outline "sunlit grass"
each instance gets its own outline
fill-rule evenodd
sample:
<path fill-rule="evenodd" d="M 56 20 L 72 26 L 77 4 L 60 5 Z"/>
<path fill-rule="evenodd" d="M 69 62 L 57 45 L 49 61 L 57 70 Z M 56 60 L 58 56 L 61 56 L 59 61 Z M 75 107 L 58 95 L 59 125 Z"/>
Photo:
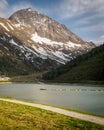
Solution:
<path fill-rule="evenodd" d="M 18 76 L 11 77 L 11 81 L 14 82 L 38 82 L 38 79 L 41 75 L 42 74 L 38 72 L 30 75 Z"/>
<path fill-rule="evenodd" d="M 83 121 L 69 117 L 59 114 L 52 112 L 37 108 L 27 106 L 23 105 L 16 104 L 2 101 L 0 101 L 0 130 L 50 130 L 48 129 L 53 130 L 103 130 L 104 128 L 104 126 L 99 125 L 92 123 L 84 121 Z"/>

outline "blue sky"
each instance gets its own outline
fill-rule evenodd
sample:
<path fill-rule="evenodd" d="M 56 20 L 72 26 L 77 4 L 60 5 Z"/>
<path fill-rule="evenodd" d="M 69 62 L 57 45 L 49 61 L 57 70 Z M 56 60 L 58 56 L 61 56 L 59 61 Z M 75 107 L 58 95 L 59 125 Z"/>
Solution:
<path fill-rule="evenodd" d="M 92 41 L 96 43 L 96 44 L 100 44 L 104 42 L 104 0 L 0 0 L 0 17 L 8 18 L 12 13 L 16 11 L 24 8 L 28 8 L 30 7 L 34 10 L 36 10 L 54 19 L 60 23 L 65 25 L 70 29 L 76 34 L 83 39 L 87 41 Z"/>

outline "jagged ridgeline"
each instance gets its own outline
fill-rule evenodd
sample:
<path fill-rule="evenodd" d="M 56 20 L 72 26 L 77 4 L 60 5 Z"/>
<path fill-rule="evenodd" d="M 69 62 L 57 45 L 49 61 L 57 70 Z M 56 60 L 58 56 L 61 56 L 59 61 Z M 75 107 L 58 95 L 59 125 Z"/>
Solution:
<path fill-rule="evenodd" d="M 43 75 L 43 79 L 46 80 L 57 82 L 79 82 L 83 81 L 81 82 L 88 81 L 104 81 L 104 44 L 100 46 L 93 49 L 89 52 L 85 54 L 77 56 L 77 57 L 69 62 L 65 65 L 63 65 Z"/>
<path fill-rule="evenodd" d="M 32 72 L 37 71 L 49 71 L 49 70 L 57 67 L 63 64 L 65 64 L 72 59 L 74 59 L 77 55 L 85 53 L 95 47 L 94 43 L 89 43 L 84 41 L 72 32 L 65 26 L 46 16 L 40 13 L 29 8 L 30 9 L 23 9 L 16 12 L 7 19 L 0 18 L 0 44 L 1 48 L 0 49 L 0 54 L 2 51 L 5 55 L 9 57 L 18 64 L 20 65 L 19 69 L 20 68 L 22 63 L 22 69 L 24 65 L 26 67 L 22 70 L 31 70 Z"/>

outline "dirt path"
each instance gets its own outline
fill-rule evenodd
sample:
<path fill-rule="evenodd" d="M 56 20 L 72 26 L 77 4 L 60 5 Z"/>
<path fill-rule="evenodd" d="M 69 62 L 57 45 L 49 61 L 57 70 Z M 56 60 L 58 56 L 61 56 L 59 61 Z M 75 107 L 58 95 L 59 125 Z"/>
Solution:
<path fill-rule="evenodd" d="M 54 112 L 68 116 L 76 118 L 87 121 L 94 122 L 95 123 L 104 125 L 104 118 L 103 117 L 99 117 L 85 114 L 80 113 L 71 111 L 58 108 L 53 107 L 51 106 L 47 106 L 39 104 L 34 103 L 30 103 L 22 101 L 9 99 L 0 98 L 0 100 L 14 103 L 26 105 L 39 108 L 52 111 L 53 112 Z"/>

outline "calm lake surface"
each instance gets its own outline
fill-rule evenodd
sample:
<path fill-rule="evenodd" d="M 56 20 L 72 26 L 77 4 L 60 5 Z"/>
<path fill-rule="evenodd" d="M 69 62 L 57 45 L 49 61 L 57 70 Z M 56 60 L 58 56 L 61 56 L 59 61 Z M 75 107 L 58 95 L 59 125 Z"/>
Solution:
<path fill-rule="evenodd" d="M 100 115 L 104 115 L 104 87 L 91 85 L 86 85 L 68 84 L 63 84 L 59 85 L 55 84 L 50 85 L 48 84 L 25 84 L 21 83 L 23 84 L 0 84 L 0 96 L 3 97 L 12 97 L 18 99 L 33 101 L 54 106 L 58 106 L 66 108 L 71 108 L 77 110 L 79 110 L 91 113 Z"/>

